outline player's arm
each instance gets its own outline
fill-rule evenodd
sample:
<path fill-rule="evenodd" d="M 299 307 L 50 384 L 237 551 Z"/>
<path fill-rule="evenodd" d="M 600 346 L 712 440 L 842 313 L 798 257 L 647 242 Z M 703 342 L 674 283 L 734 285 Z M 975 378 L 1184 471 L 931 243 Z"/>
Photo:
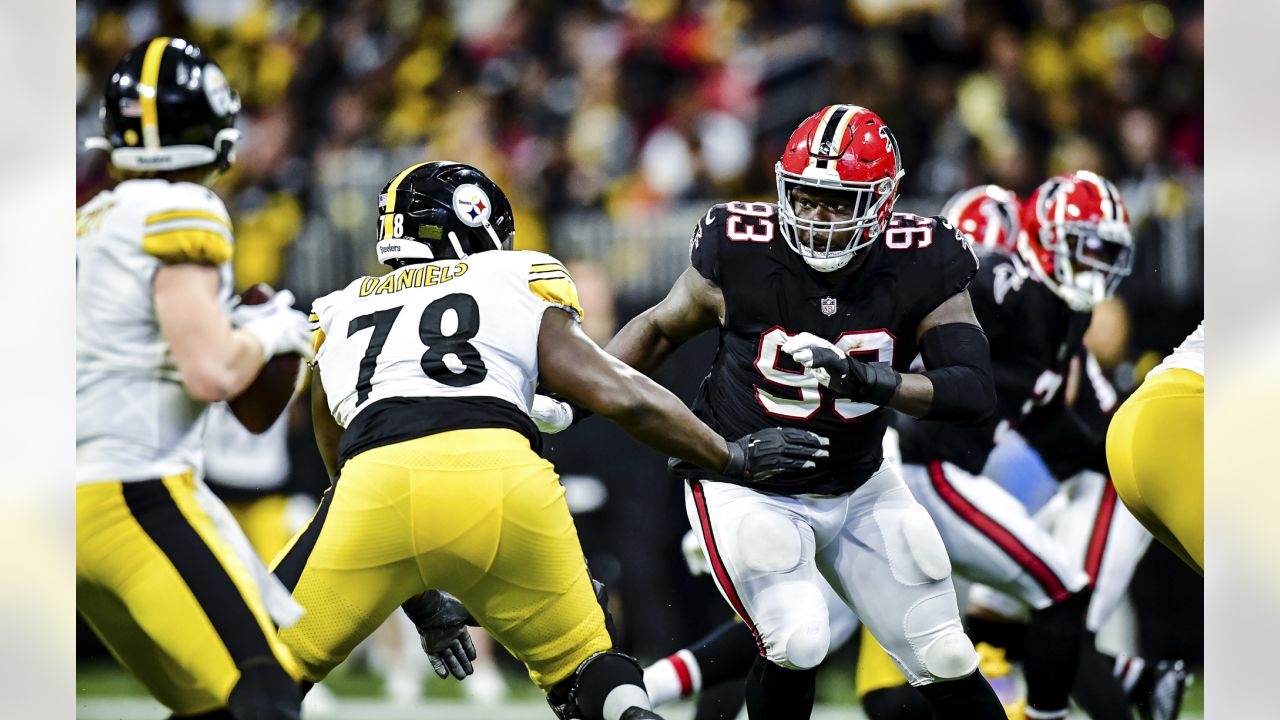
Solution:
<path fill-rule="evenodd" d="M 155 273 L 153 285 L 154 304 L 160 330 L 172 352 L 184 385 L 193 398 L 206 402 L 217 402 L 235 397 L 250 384 L 267 358 L 262 341 L 252 333 L 235 328 L 216 299 L 221 279 L 215 266 L 193 263 L 163 264 Z"/>
<path fill-rule="evenodd" d="M 848 356 L 830 343 L 806 332 L 789 339 L 782 348 L 802 364 L 814 370 L 822 384 L 839 396 L 894 409 L 914 417 L 960 423 L 976 423 L 988 417 L 995 410 L 996 400 L 988 343 L 975 315 L 966 289 L 943 302 L 923 319 L 917 330 L 918 342 L 927 371 L 923 373 L 898 373 L 887 363 L 867 363 Z"/>
<path fill-rule="evenodd" d="M 801 430 L 772 428 L 729 443 L 697 418 L 674 394 L 604 351 L 584 334 L 571 313 L 552 309 L 543 313 L 539 336 L 540 384 L 574 403 L 608 419 L 654 449 L 726 476 L 763 479 L 777 473 L 804 472 L 815 467 L 814 461 L 826 457 L 823 438 Z"/>
<path fill-rule="evenodd" d="M 317 447 L 322 460 L 331 479 L 336 476 L 339 462 L 339 446 L 343 433 L 343 429 L 332 416 L 321 380 L 319 366 L 312 369 L 314 376 L 311 381 L 311 407 L 313 426 Z"/>
<path fill-rule="evenodd" d="M 895 398 L 900 404 L 892 406 L 915 417 L 961 423 L 977 423 L 987 418 L 996 408 L 996 393 L 988 340 L 975 314 L 967 289 L 949 298 L 927 315 L 918 327 L 917 340 L 926 369 L 923 374 L 906 374 Z"/>
<path fill-rule="evenodd" d="M 724 298 L 720 288 L 691 267 L 685 270 L 662 301 L 641 313 L 620 330 L 604 350 L 631 367 L 647 375 L 657 369 L 674 350 L 691 338 L 720 324 L 724 317 Z"/>

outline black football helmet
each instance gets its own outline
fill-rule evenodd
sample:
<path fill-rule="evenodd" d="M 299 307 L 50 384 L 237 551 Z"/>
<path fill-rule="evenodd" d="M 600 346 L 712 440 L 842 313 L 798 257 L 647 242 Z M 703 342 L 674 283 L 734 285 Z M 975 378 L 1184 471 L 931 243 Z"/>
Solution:
<path fill-rule="evenodd" d="M 400 172 L 384 186 L 379 197 L 377 256 L 380 262 L 395 267 L 414 262 L 462 258 L 482 251 L 511 249 L 514 241 L 515 223 L 511 206 L 502 190 L 482 172 L 472 166 L 448 161 L 437 161 L 414 165 Z"/>
<path fill-rule="evenodd" d="M 240 135 L 234 126 L 241 104 L 238 94 L 230 87 L 221 69 L 195 45 L 177 37 L 156 37 L 137 46 L 119 62 L 107 84 L 100 112 L 105 137 L 87 140 L 85 146 L 110 152 L 112 164 L 122 169 L 140 171 L 168 171 L 214 164 L 224 171 L 234 159 L 234 149 Z"/>

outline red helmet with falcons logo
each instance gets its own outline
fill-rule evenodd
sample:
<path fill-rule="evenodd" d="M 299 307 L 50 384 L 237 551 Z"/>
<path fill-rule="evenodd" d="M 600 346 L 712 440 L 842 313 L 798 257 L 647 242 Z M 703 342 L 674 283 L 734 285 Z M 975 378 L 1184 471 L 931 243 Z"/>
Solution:
<path fill-rule="evenodd" d="M 891 131 L 876 113 L 855 105 L 840 104 L 826 107 L 809 117 L 793 132 L 775 169 L 779 199 L 781 231 L 788 244 L 814 269 L 827 272 L 841 268 L 849 262 L 855 253 L 875 241 L 884 231 L 889 222 L 903 170 L 897 142 Z M 798 187 L 814 188 L 822 191 L 848 193 L 848 215 L 829 222 L 798 217 L 791 194 Z"/>
<path fill-rule="evenodd" d="M 940 212 L 975 246 L 1010 255 L 1015 254 L 1020 226 L 1021 202 L 1015 193 L 998 185 L 988 184 L 963 190 L 951 197 Z"/>
<path fill-rule="evenodd" d="M 1130 274 L 1133 261 L 1133 242 L 1127 209 L 1119 192 L 1109 180 L 1093 172 L 1078 171 L 1049 179 L 1035 190 L 1022 209 L 1022 228 L 1018 243 L 1019 254 L 1035 275 L 1076 311 L 1087 311 L 1112 294 L 1122 279 Z"/>

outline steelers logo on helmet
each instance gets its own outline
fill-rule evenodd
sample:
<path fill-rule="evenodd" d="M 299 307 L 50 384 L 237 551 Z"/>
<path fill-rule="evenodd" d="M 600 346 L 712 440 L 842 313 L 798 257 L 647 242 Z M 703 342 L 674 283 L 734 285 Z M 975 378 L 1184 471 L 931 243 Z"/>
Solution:
<path fill-rule="evenodd" d="M 472 227 L 480 227 L 488 222 L 492 208 L 492 204 L 487 194 L 476 185 L 472 184 L 462 184 L 457 187 L 453 194 L 453 209 L 458 218 L 466 225 Z"/>
<path fill-rule="evenodd" d="M 212 111 L 221 118 L 239 110 L 239 104 L 224 74 L 217 65 L 209 64 L 204 67 L 201 74 L 202 85 Z"/>

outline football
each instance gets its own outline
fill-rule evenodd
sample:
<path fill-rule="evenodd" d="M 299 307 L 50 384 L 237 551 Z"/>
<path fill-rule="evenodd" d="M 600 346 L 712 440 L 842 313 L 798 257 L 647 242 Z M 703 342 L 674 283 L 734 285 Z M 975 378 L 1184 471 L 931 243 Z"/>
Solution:
<path fill-rule="evenodd" d="M 254 434 L 260 434 L 270 428 L 284 411 L 305 380 L 304 362 L 299 354 L 289 353 L 275 356 L 266 362 L 250 385 L 240 394 L 227 402 L 231 411 L 244 427 Z M 241 304 L 255 305 L 264 303 L 274 294 L 274 290 L 266 284 L 257 284 L 244 291 L 240 297 Z"/>

